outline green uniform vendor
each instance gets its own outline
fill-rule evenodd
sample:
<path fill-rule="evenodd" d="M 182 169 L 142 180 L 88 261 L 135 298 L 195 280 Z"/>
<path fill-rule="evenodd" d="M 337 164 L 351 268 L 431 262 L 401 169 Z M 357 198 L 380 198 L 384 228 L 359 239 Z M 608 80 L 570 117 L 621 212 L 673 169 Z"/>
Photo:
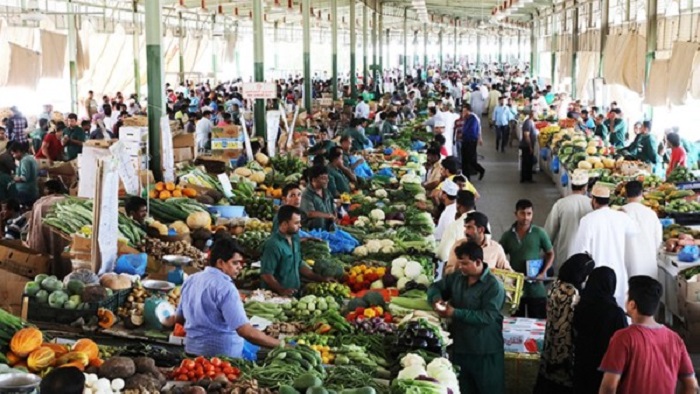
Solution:
<path fill-rule="evenodd" d="M 87 135 L 83 128 L 78 125 L 78 118 L 76 114 L 72 113 L 68 115 L 68 128 L 64 131 L 63 146 L 65 146 L 66 160 L 70 161 L 76 158 L 82 151 L 84 142 L 87 140 Z"/>
<path fill-rule="evenodd" d="M 634 131 L 636 135 L 634 141 L 624 150 L 627 155 L 631 156 L 635 159 L 654 166 L 660 163 L 660 159 L 658 156 L 658 145 L 655 137 L 650 133 L 651 127 L 651 121 L 637 122 L 635 125 Z"/>
<path fill-rule="evenodd" d="M 458 246 L 455 251 L 458 261 L 458 270 L 431 285 L 427 293 L 428 301 L 442 318 L 451 318 L 449 330 L 454 341 L 451 359 L 460 369 L 459 382 L 460 393 L 501 394 L 505 391 L 505 373 L 502 307 L 505 300 L 505 292 L 502 284 L 491 272 L 488 266 L 483 260 L 483 249 L 476 242 L 470 241 Z"/>
<path fill-rule="evenodd" d="M 352 141 L 351 144 L 353 152 L 359 152 L 365 149 L 365 148 L 369 143 L 369 139 L 364 135 L 360 129 L 365 120 L 360 118 L 353 118 L 350 124 L 350 127 L 345 130 L 341 135 L 350 137 Z"/>
<path fill-rule="evenodd" d="M 329 179 L 328 169 L 324 166 L 313 166 L 308 170 L 310 183 L 306 189 L 302 194 L 301 209 L 306 215 L 306 219 L 303 224 L 304 228 L 313 229 L 320 229 L 328 231 L 332 231 L 335 227 L 335 223 L 337 216 L 333 198 L 328 189 Z M 282 222 L 280 216 L 280 227 Z"/>
<path fill-rule="evenodd" d="M 615 117 L 609 120 L 607 125 L 606 125 L 611 134 L 610 135 L 610 142 L 616 149 L 623 148 L 627 138 L 627 126 L 626 122 L 623 118 L 622 112 L 618 107 L 610 111 L 614 113 Z"/>
<path fill-rule="evenodd" d="M 605 142 L 609 142 L 609 131 L 605 123 L 605 118 L 603 114 L 598 114 L 594 120 L 595 122 L 594 135 L 601 138 Z"/>
<path fill-rule="evenodd" d="M 278 213 L 279 228 L 273 232 L 269 239 L 265 242 L 261 259 L 261 278 L 263 282 L 263 287 L 283 296 L 291 296 L 297 293 L 301 285 L 301 277 L 317 282 L 329 282 L 332 278 L 326 278 L 314 273 L 307 265 L 302 263 L 300 244 L 298 233 L 301 227 L 301 210 L 289 204 L 281 207 Z"/>
<path fill-rule="evenodd" d="M 356 183 L 357 179 L 353 171 L 344 166 L 343 161 L 343 152 L 334 149 L 329 155 L 328 174 L 330 179 L 331 177 L 334 182 L 330 183 L 334 186 L 328 188 L 330 194 L 336 198 L 344 193 L 348 193 L 352 190 L 351 183 Z"/>
<path fill-rule="evenodd" d="M 331 151 L 331 149 L 335 146 L 334 142 L 328 139 L 328 134 L 327 129 L 321 128 L 317 136 L 317 141 L 308 151 L 309 155 L 324 155 Z"/>

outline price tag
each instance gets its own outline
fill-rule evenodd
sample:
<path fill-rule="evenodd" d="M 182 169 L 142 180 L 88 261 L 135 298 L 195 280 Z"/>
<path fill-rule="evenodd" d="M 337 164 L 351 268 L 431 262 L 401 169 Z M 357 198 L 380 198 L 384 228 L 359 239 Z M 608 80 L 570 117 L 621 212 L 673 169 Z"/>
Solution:
<path fill-rule="evenodd" d="M 234 197 L 233 188 L 229 178 L 228 178 L 227 174 L 223 173 L 224 174 L 218 174 L 218 178 L 222 185 L 223 190 L 224 194 L 227 198 L 231 198 Z"/>

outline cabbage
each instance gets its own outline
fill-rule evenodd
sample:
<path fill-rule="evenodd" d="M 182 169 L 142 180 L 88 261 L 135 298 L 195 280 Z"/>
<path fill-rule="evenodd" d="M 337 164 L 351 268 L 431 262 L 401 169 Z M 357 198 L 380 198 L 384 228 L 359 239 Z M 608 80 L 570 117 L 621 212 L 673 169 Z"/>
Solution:
<path fill-rule="evenodd" d="M 421 367 L 425 367 L 426 364 L 424 359 L 420 356 L 414 353 L 409 353 L 404 356 L 400 361 L 400 363 L 402 367 L 406 367 L 414 365 L 417 365 Z"/>
<path fill-rule="evenodd" d="M 419 365 L 411 365 L 401 370 L 398 375 L 396 379 L 406 379 L 411 380 L 415 379 L 420 376 L 426 374 L 424 367 Z"/>
<path fill-rule="evenodd" d="M 409 261 L 404 269 L 404 273 L 407 278 L 414 279 L 421 275 L 423 268 L 420 264 L 420 263 L 413 261 Z"/>
<path fill-rule="evenodd" d="M 453 372 L 453 368 L 452 364 L 448 359 L 440 357 L 434 359 L 428 364 L 427 369 L 429 376 L 436 378 L 436 374 L 441 371 L 446 370 Z"/>
<path fill-rule="evenodd" d="M 29 296 L 35 296 L 41 289 L 40 285 L 36 282 L 32 281 L 25 283 L 24 293 Z"/>
<path fill-rule="evenodd" d="M 65 292 L 58 290 L 60 291 L 55 291 L 50 294 L 48 298 L 48 302 L 51 307 L 57 308 L 61 308 L 69 300 L 69 296 Z"/>

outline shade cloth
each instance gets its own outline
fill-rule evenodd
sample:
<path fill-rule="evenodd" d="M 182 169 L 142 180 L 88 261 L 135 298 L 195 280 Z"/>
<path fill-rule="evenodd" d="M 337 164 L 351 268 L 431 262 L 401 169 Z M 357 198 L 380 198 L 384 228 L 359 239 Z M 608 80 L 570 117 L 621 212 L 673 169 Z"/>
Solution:
<path fill-rule="evenodd" d="M 644 102 L 649 105 L 654 106 L 663 106 L 667 105 L 668 98 L 669 76 L 669 68 L 670 60 L 654 60 L 651 65 L 650 72 L 649 83 Z"/>
<path fill-rule="evenodd" d="M 56 33 L 45 30 L 41 30 L 40 35 L 42 59 L 41 64 L 41 76 L 45 78 L 62 78 L 64 74 L 66 59 L 67 35 Z"/>
<path fill-rule="evenodd" d="M 668 98 L 671 105 L 684 105 L 688 94 L 688 89 L 690 82 L 695 55 L 700 47 L 700 44 L 692 42 L 674 42 L 668 73 L 674 77 L 668 79 Z"/>

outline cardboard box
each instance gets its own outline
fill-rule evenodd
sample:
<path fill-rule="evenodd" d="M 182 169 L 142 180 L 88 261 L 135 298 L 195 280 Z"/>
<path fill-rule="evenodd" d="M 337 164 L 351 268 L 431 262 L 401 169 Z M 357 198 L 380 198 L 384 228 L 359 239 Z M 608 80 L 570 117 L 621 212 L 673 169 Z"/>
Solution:
<path fill-rule="evenodd" d="M 15 273 L 16 274 L 30 278 L 34 278 L 37 274 L 48 273 L 50 268 L 49 264 L 50 260 L 50 256 L 41 254 L 22 245 L 21 241 L 16 241 L 0 240 L 0 269 Z"/>
<path fill-rule="evenodd" d="M 174 148 L 173 151 L 174 163 L 186 162 L 194 160 L 194 148 L 186 147 L 181 148 Z"/>
<path fill-rule="evenodd" d="M 172 266 L 170 266 L 160 263 L 160 268 L 158 271 L 147 274 L 148 279 L 161 280 L 167 280 L 167 275 L 169 271 L 176 269 Z M 195 267 L 191 266 L 186 266 L 182 269 L 187 275 L 191 275 L 201 271 L 201 270 Z M 157 261 L 155 265 L 159 264 Z"/>
<path fill-rule="evenodd" d="M 212 139 L 236 139 L 241 138 L 241 127 L 234 125 L 229 125 L 225 127 L 216 127 L 212 129 Z"/>
<path fill-rule="evenodd" d="M 77 172 L 77 160 L 72 160 L 74 161 L 66 162 L 54 163 L 53 167 L 48 168 L 48 173 L 53 176 L 76 176 Z"/>
<path fill-rule="evenodd" d="M 87 146 L 95 147 L 100 148 L 108 148 L 112 145 L 118 141 L 119 140 L 113 139 L 111 140 L 90 140 L 86 141 L 84 145 Z"/>
<path fill-rule="evenodd" d="M 677 281 L 678 284 L 677 293 L 680 304 L 680 301 L 696 302 L 700 301 L 699 297 L 700 295 L 700 282 L 692 281 L 687 281 L 682 273 L 679 273 Z"/>
<path fill-rule="evenodd" d="M 689 353 L 700 353 L 700 323 L 694 322 L 696 323 L 687 323 L 677 331 L 684 341 L 687 349 Z"/>
<path fill-rule="evenodd" d="M 78 235 L 72 235 L 71 252 L 90 252 L 92 248 L 92 240 L 88 238 Z"/>
<path fill-rule="evenodd" d="M 679 316 L 683 318 L 686 323 L 700 323 L 700 302 L 690 302 L 683 300 L 679 300 L 678 306 Z"/>
<path fill-rule="evenodd" d="M 516 353 L 539 353 L 543 349 L 544 341 L 545 320 L 525 318 L 505 318 L 503 324 L 504 351 Z"/>
<path fill-rule="evenodd" d="M 31 279 L 5 270 L 0 270 L 0 277 L 2 277 L 2 281 L 0 281 L 0 308 L 4 309 L 16 316 L 20 316 L 21 310 L 22 300 L 25 284 L 33 279 Z"/>
<path fill-rule="evenodd" d="M 173 138 L 173 148 L 194 148 L 195 144 L 195 138 L 194 133 L 185 133 L 177 136 Z"/>

